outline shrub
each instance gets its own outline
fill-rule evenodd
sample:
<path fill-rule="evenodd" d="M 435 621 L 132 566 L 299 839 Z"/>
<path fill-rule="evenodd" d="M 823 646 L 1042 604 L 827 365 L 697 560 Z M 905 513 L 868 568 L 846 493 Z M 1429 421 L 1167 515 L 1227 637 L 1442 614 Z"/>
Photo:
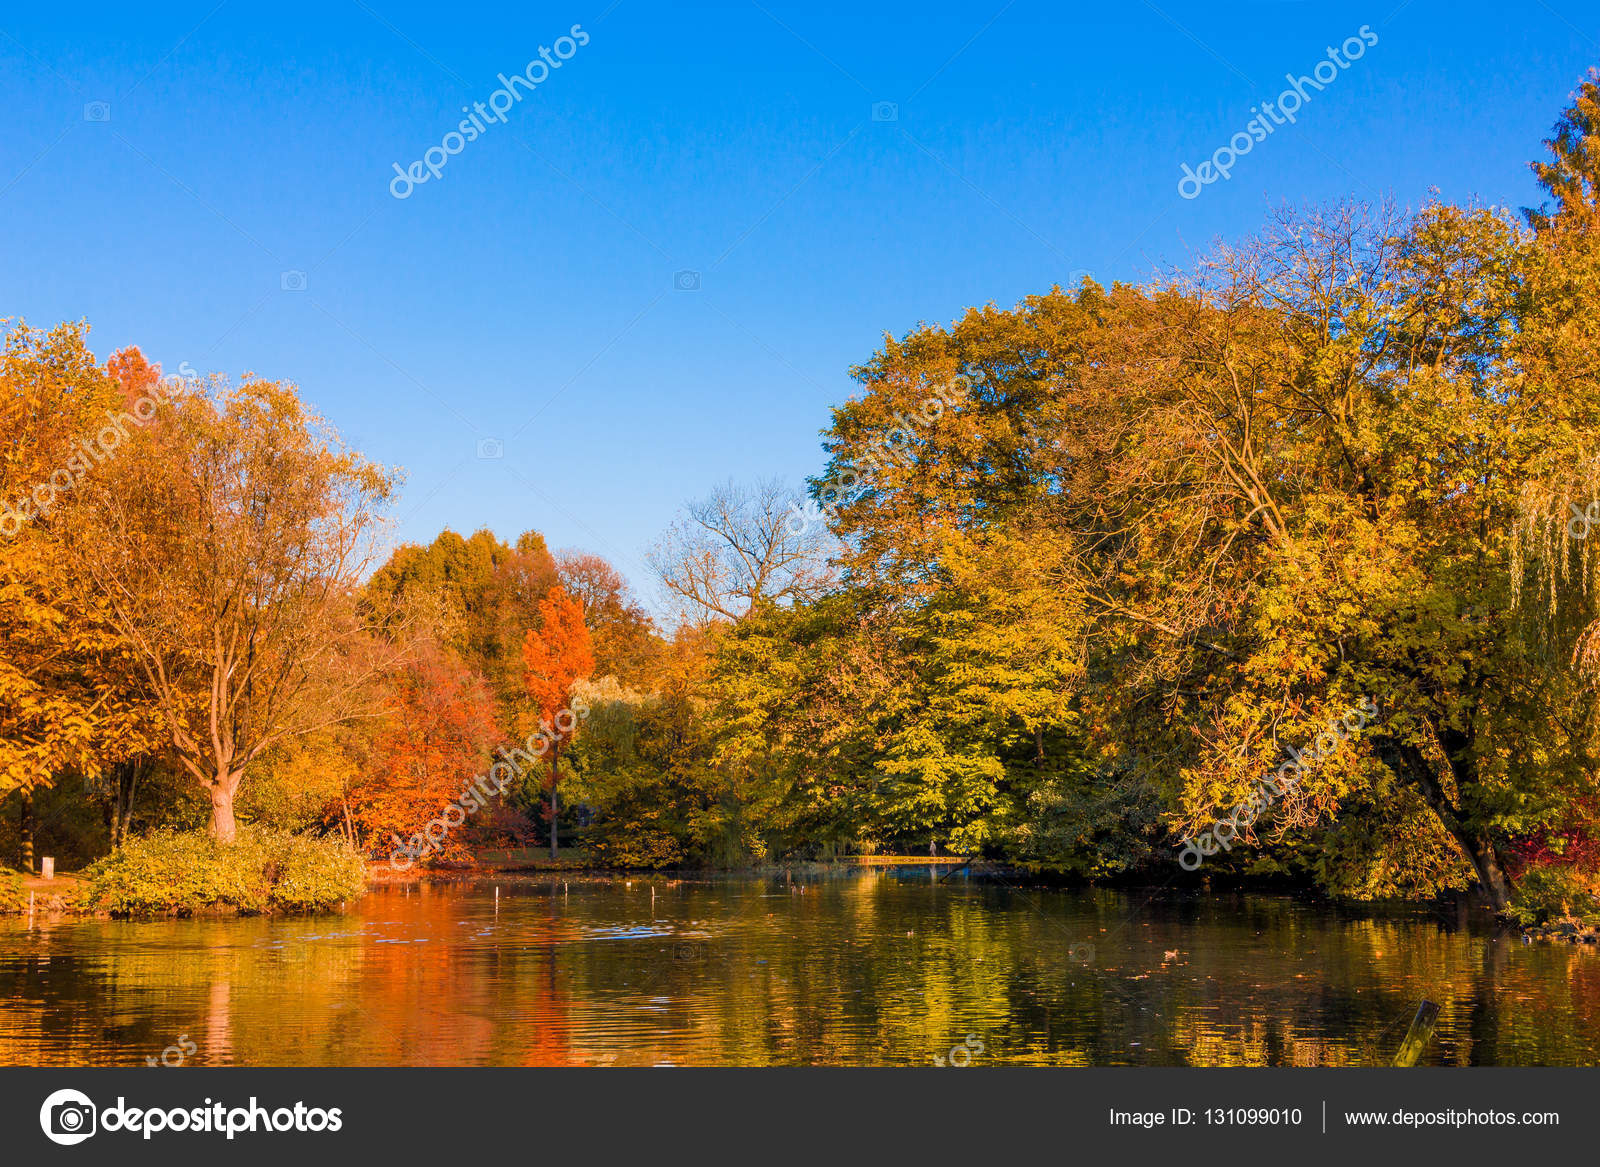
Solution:
<path fill-rule="evenodd" d="M 1596 895 L 1595 876 L 1569 866 L 1534 866 L 1517 878 L 1515 896 L 1508 915 L 1525 925 L 1572 917 L 1593 920 L 1600 914 L 1600 898 Z"/>
<path fill-rule="evenodd" d="M 656 869 L 679 865 L 683 860 L 683 851 L 676 839 L 664 831 L 647 829 L 627 833 L 617 832 L 601 838 L 591 845 L 592 854 L 605 866 L 629 869 L 635 868 Z"/>
<path fill-rule="evenodd" d="M 19 912 L 24 908 L 26 897 L 23 887 L 23 878 L 20 873 L 0 865 L 0 913 Z"/>
<path fill-rule="evenodd" d="M 85 904 L 117 914 L 189 914 L 197 911 L 222 910 L 257 913 L 275 910 L 303 911 L 327 909 L 342 900 L 358 898 L 365 886 L 361 860 L 339 842 L 313 839 L 254 827 L 241 827 L 234 844 L 221 845 L 203 833 L 159 832 L 128 842 L 121 850 L 95 863 L 84 873 L 90 884 Z"/>
<path fill-rule="evenodd" d="M 302 911 L 328 907 L 341 901 L 359 898 L 365 891 L 365 865 L 360 855 L 348 847 L 334 841 L 298 835 L 276 835 L 273 858 L 277 868 L 271 899 L 274 905 L 285 910 Z"/>

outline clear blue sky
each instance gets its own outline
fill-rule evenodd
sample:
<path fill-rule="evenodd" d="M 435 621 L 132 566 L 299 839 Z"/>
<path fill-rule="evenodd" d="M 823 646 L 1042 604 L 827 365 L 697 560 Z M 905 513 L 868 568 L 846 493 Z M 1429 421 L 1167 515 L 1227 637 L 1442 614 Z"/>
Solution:
<path fill-rule="evenodd" d="M 1526 165 L 1586 67 L 1600 61 L 1600 14 L 1592 3 L 1303 2 L 1064 4 L 1035 0 L 831 5 L 780 0 L 718 4 L 574 3 L 405 5 L 378 0 L 11 6 L 0 12 L 0 313 L 41 325 L 85 317 L 98 354 L 132 343 L 166 365 L 288 378 L 366 454 L 407 472 L 396 535 L 425 542 L 441 529 L 543 530 L 552 544 L 604 553 L 649 594 L 642 554 L 684 500 L 727 478 L 802 477 L 820 467 L 818 433 L 883 335 L 1094 275 L 1127 280 L 1260 225 L 1267 203 L 1388 194 L 1414 206 L 1435 186 L 1448 198 L 1524 205 L 1535 193 Z M 1285 72 L 1306 73 L 1365 24 L 1379 41 L 1196 199 L 1179 198 L 1180 164 L 1199 165 L 1285 87 Z M 388 182 L 450 130 L 575 23 L 590 37 L 570 58 L 403 201 Z M 873 120 L 874 102 L 896 102 L 898 120 Z M 484 439 L 504 441 L 502 459 L 477 457 Z M 698 290 L 675 288 L 677 271 L 700 272 Z"/>

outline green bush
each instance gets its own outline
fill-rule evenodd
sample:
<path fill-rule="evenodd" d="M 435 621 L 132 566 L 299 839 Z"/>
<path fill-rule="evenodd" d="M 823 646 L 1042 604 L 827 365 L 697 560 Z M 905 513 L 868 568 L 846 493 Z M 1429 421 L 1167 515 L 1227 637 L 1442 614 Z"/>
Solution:
<path fill-rule="evenodd" d="M 21 873 L 0 865 L 0 913 L 18 912 L 24 909 L 26 894 L 23 888 L 23 878 Z"/>
<path fill-rule="evenodd" d="M 285 910 L 306 911 L 329 907 L 341 901 L 359 898 L 365 892 L 365 865 L 360 855 L 340 843 L 298 835 L 282 834 L 277 836 L 274 860 L 277 869 L 271 897 L 273 905 Z"/>
<path fill-rule="evenodd" d="M 1600 916 L 1600 897 L 1596 896 L 1594 875 L 1563 866 L 1539 866 L 1526 871 L 1517 879 L 1515 895 L 1508 915 L 1525 925 L 1569 918 L 1593 921 Z"/>
<path fill-rule="evenodd" d="M 615 832 L 599 838 L 591 844 L 591 853 L 602 866 L 626 869 L 658 869 L 679 865 L 684 861 L 682 848 L 673 836 L 663 831 L 646 829 L 629 832 Z"/>
<path fill-rule="evenodd" d="M 236 842 L 223 846 L 201 832 L 179 833 L 162 831 L 128 842 L 121 850 L 95 863 L 84 873 L 89 882 L 86 905 L 116 914 L 187 914 L 199 911 L 232 909 L 247 914 L 275 910 L 306 911 L 330 908 L 342 900 L 358 898 L 364 891 L 364 867 L 359 857 L 338 842 L 296 836 L 257 827 L 240 827 Z"/>

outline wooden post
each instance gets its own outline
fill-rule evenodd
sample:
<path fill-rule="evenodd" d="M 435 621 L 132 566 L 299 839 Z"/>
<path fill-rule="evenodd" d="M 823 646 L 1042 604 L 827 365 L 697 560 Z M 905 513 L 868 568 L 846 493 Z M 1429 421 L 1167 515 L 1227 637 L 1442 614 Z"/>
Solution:
<path fill-rule="evenodd" d="M 1403 1042 L 1393 1062 L 1394 1067 L 1414 1067 L 1435 1030 L 1439 1013 L 1439 1005 L 1425 999 L 1419 1003 L 1419 1007 Z"/>

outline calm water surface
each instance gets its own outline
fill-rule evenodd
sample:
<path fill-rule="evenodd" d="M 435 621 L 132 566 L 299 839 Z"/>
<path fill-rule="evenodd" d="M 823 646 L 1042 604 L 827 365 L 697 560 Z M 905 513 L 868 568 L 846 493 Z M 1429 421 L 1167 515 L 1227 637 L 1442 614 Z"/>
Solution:
<path fill-rule="evenodd" d="M 195 1065 L 929 1065 L 955 1047 L 972 1065 L 1385 1065 L 1422 997 L 1442 1005 L 1439 1029 L 1424 1058 L 1428 1064 L 1600 1065 L 1600 958 L 1592 950 L 1534 945 L 1425 910 L 1372 917 L 1276 897 L 1029 889 L 954 879 L 939 884 L 927 869 L 821 877 L 692 879 L 516 879 L 377 890 L 343 917 L 156 922 L 0 920 L 0 1065 L 130 1065 L 161 1056 Z"/>

